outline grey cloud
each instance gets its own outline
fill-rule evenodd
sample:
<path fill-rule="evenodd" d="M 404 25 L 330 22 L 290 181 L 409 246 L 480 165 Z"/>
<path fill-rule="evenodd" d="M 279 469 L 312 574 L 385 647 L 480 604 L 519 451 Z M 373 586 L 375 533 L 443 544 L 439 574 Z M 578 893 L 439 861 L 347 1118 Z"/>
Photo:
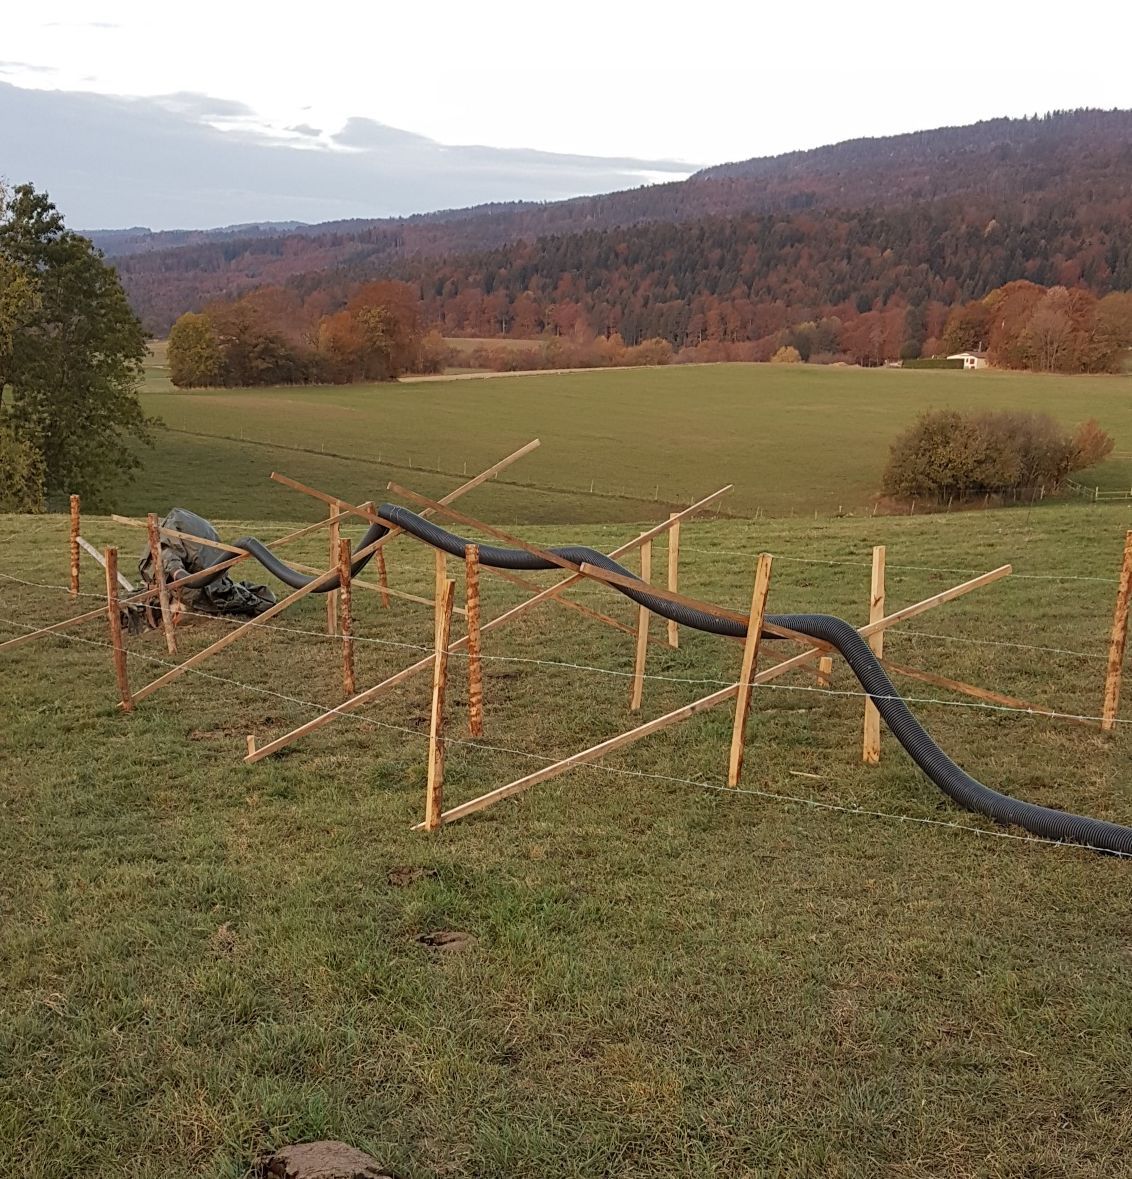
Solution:
<path fill-rule="evenodd" d="M 0 154 L 5 174 L 14 184 L 28 179 L 52 196 L 72 226 L 88 228 L 147 225 L 157 228 L 199 228 L 271 221 L 318 221 L 395 216 L 495 201 L 550 200 L 638 186 L 644 172 L 678 180 L 692 171 L 692 166 L 663 161 L 598 158 L 476 146 L 450 146 L 367 119 L 351 119 L 332 147 L 272 138 L 247 130 L 223 132 L 209 125 L 208 119 L 244 117 L 251 113 L 244 104 L 193 93 L 142 99 L 73 92 L 23 89 L 0 81 Z"/>
<path fill-rule="evenodd" d="M 300 134 L 307 136 L 321 136 L 322 130 L 305 123 L 301 123 L 286 128 L 287 131 Z"/>

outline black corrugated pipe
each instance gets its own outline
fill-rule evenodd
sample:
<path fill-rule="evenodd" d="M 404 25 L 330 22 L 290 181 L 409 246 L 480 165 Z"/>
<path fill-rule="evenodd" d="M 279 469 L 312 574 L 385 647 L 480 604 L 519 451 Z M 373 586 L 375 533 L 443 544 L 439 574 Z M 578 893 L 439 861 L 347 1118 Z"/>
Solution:
<path fill-rule="evenodd" d="M 957 804 L 1004 824 L 1016 826 L 1044 838 L 1081 844 L 1095 850 L 1132 855 L 1132 828 L 1021 801 L 988 788 L 966 772 L 937 745 L 899 696 L 880 662 L 851 624 L 833 616 L 814 614 L 768 615 L 766 621 L 829 643 L 842 654 L 895 737 L 923 772 Z M 654 613 L 693 629 L 730 637 L 746 637 L 746 626 L 733 620 L 656 597 L 643 588 L 612 587 Z M 399 505 L 385 503 L 379 506 L 377 515 L 437 548 L 462 559 L 469 542 Z M 552 570 L 560 567 L 525 550 L 479 545 L 480 563 L 497 568 L 526 571 Z M 235 542 L 289 587 L 299 589 L 315 580 L 286 565 L 255 538 L 243 538 Z M 601 552 L 585 546 L 563 546 L 547 550 L 579 566 L 583 562 L 639 580 L 635 575 Z M 381 538 L 388 531 L 384 525 L 372 524 L 359 543 L 359 549 Z M 203 585 L 210 579 L 206 571 L 188 578 L 189 585 Z M 336 576 L 318 590 L 323 593 L 338 587 Z M 369 561 L 368 555 L 355 562 L 353 572 L 360 572 Z"/>

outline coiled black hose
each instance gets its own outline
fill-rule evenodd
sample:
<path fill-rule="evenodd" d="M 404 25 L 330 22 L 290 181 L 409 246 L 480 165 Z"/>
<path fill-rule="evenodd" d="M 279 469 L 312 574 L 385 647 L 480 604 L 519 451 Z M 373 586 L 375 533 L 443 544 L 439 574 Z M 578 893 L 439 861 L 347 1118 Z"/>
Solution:
<path fill-rule="evenodd" d="M 990 789 L 971 776 L 943 752 L 911 712 L 868 645 L 849 622 L 826 614 L 768 615 L 766 621 L 829 643 L 841 653 L 898 741 L 930 780 L 962 807 L 1045 838 L 1082 844 L 1095 850 L 1132 855 L 1132 828 L 1019 800 Z M 642 588 L 612 587 L 654 613 L 693 629 L 743 639 L 747 627 L 731 619 L 662 599 Z M 378 515 L 436 548 L 462 559 L 468 541 L 399 505 L 385 503 L 379 506 Z M 521 571 L 552 570 L 560 567 L 525 550 L 479 545 L 480 562 L 493 567 Z M 315 580 L 285 564 L 259 541 L 249 537 L 234 542 L 287 585 L 297 590 Z M 585 546 L 564 546 L 547 550 L 578 566 L 583 562 L 639 580 L 635 575 L 601 552 Z M 372 524 L 359 544 L 359 548 L 372 544 L 389 530 L 382 524 Z M 209 581 L 207 570 L 189 579 L 189 584 L 201 585 Z M 360 572 L 371 559 L 367 555 L 354 562 L 353 574 Z M 322 593 L 338 587 L 336 575 L 318 589 Z M 764 632 L 765 639 L 778 637 Z"/>

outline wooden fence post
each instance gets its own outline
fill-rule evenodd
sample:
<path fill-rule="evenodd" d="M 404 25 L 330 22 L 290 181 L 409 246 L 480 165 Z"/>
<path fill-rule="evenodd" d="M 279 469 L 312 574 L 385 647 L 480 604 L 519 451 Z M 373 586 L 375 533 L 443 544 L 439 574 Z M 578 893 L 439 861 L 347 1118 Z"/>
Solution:
<path fill-rule="evenodd" d="M 447 576 L 446 553 L 437 547 L 434 551 L 435 572 L 434 577 L 434 617 L 438 627 L 440 618 L 436 612 L 436 608 L 441 599 L 448 580 Z"/>
<path fill-rule="evenodd" d="M 114 668 L 122 706 L 125 711 L 132 711 L 134 706 L 129 685 L 121 623 L 118 588 L 118 552 L 116 547 L 108 547 L 104 552 L 106 582 L 107 610 Z"/>
<path fill-rule="evenodd" d="M 767 553 L 761 553 L 758 560 L 743 652 L 729 758 L 728 777 L 728 787 L 738 787 L 743 767 L 746 724 L 752 697 L 752 678 L 757 669 L 757 662 L 772 566 L 772 556 Z"/>
<path fill-rule="evenodd" d="M 472 738 L 482 738 L 484 732 L 482 667 L 480 638 L 479 567 L 479 545 L 469 544 L 465 550 L 467 647 L 469 728 Z"/>
<path fill-rule="evenodd" d="M 680 533 L 680 523 L 676 522 L 671 527 L 668 534 L 668 581 L 667 588 L 673 592 L 678 592 L 678 576 Z M 667 626 L 667 636 L 669 648 L 677 649 L 679 645 L 679 628 L 675 621 L 669 620 Z M 668 518 L 672 519 L 675 513 Z"/>
<path fill-rule="evenodd" d="M 343 643 L 343 676 L 344 692 L 347 697 L 352 696 L 356 691 L 354 665 L 354 641 L 352 635 L 352 565 L 351 542 L 348 538 L 340 538 L 337 556 L 340 587 L 339 593 L 340 601 L 339 628 Z"/>
<path fill-rule="evenodd" d="M 80 590 L 80 553 L 78 539 L 80 532 L 80 496 L 73 493 L 70 497 L 70 522 L 69 545 L 70 573 L 70 595 L 73 599 L 78 597 Z"/>
<path fill-rule="evenodd" d="M 424 826 L 426 830 L 436 830 L 440 825 L 443 806 L 443 790 L 445 755 L 444 734 L 444 716 L 449 642 L 455 582 L 448 579 L 436 599 L 434 636 L 435 654 L 433 672 L 431 713 L 429 737 L 428 769 Z"/>
<path fill-rule="evenodd" d="M 388 610 L 390 603 L 390 596 L 388 590 L 388 584 L 387 569 L 384 549 L 377 549 L 376 558 L 378 577 L 378 582 L 380 589 L 382 606 Z"/>
<path fill-rule="evenodd" d="M 631 691 L 630 711 L 636 712 L 640 709 L 643 699 L 644 676 L 647 652 L 650 611 L 645 606 L 639 606 L 636 639 L 635 660 Z M 651 580 L 651 562 L 652 544 L 651 539 L 640 546 L 641 578 L 646 583 Z"/>
<path fill-rule="evenodd" d="M 1123 668 L 1127 639 L 1130 595 L 1132 591 L 1132 530 L 1127 531 L 1108 655 L 1104 702 L 1102 716 L 1102 731 L 1109 732 L 1115 728 L 1120 697 Z"/>
<path fill-rule="evenodd" d="M 823 689 L 827 689 L 830 687 L 833 663 L 832 657 L 828 656 L 822 656 L 818 662 L 818 669 L 816 679 L 816 687 Z"/>
<path fill-rule="evenodd" d="M 147 517 L 147 526 L 149 550 L 154 569 L 154 583 L 157 589 L 163 629 L 168 653 L 176 655 L 175 625 L 172 613 L 170 598 L 161 556 L 158 526 L 158 519 L 155 513 L 149 513 Z"/>
<path fill-rule="evenodd" d="M 337 503 L 331 503 L 328 508 L 331 521 L 329 528 L 329 568 L 337 567 L 339 556 L 340 524 L 336 518 L 341 513 L 341 506 Z M 339 595 L 337 591 L 331 590 L 326 593 L 327 634 L 333 636 L 338 632 L 338 603 Z"/>
<path fill-rule="evenodd" d="M 873 548 L 871 579 L 869 623 L 876 621 L 884 616 L 885 596 L 885 570 L 886 548 L 882 545 Z M 863 734 L 863 763 L 869 765 L 878 765 L 880 758 L 880 716 L 876 706 L 871 699 L 866 699 Z M 868 638 L 868 644 L 879 660 L 883 655 L 884 633 L 879 631 Z"/>

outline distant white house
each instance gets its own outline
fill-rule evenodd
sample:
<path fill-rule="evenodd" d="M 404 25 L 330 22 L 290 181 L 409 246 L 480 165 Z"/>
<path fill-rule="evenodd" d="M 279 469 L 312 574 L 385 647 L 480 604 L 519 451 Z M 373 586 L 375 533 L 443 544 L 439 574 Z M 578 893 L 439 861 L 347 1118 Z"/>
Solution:
<path fill-rule="evenodd" d="M 963 360 L 963 367 L 965 370 L 986 368 L 988 366 L 987 353 L 979 351 L 962 351 L 948 356 L 947 360 Z"/>

